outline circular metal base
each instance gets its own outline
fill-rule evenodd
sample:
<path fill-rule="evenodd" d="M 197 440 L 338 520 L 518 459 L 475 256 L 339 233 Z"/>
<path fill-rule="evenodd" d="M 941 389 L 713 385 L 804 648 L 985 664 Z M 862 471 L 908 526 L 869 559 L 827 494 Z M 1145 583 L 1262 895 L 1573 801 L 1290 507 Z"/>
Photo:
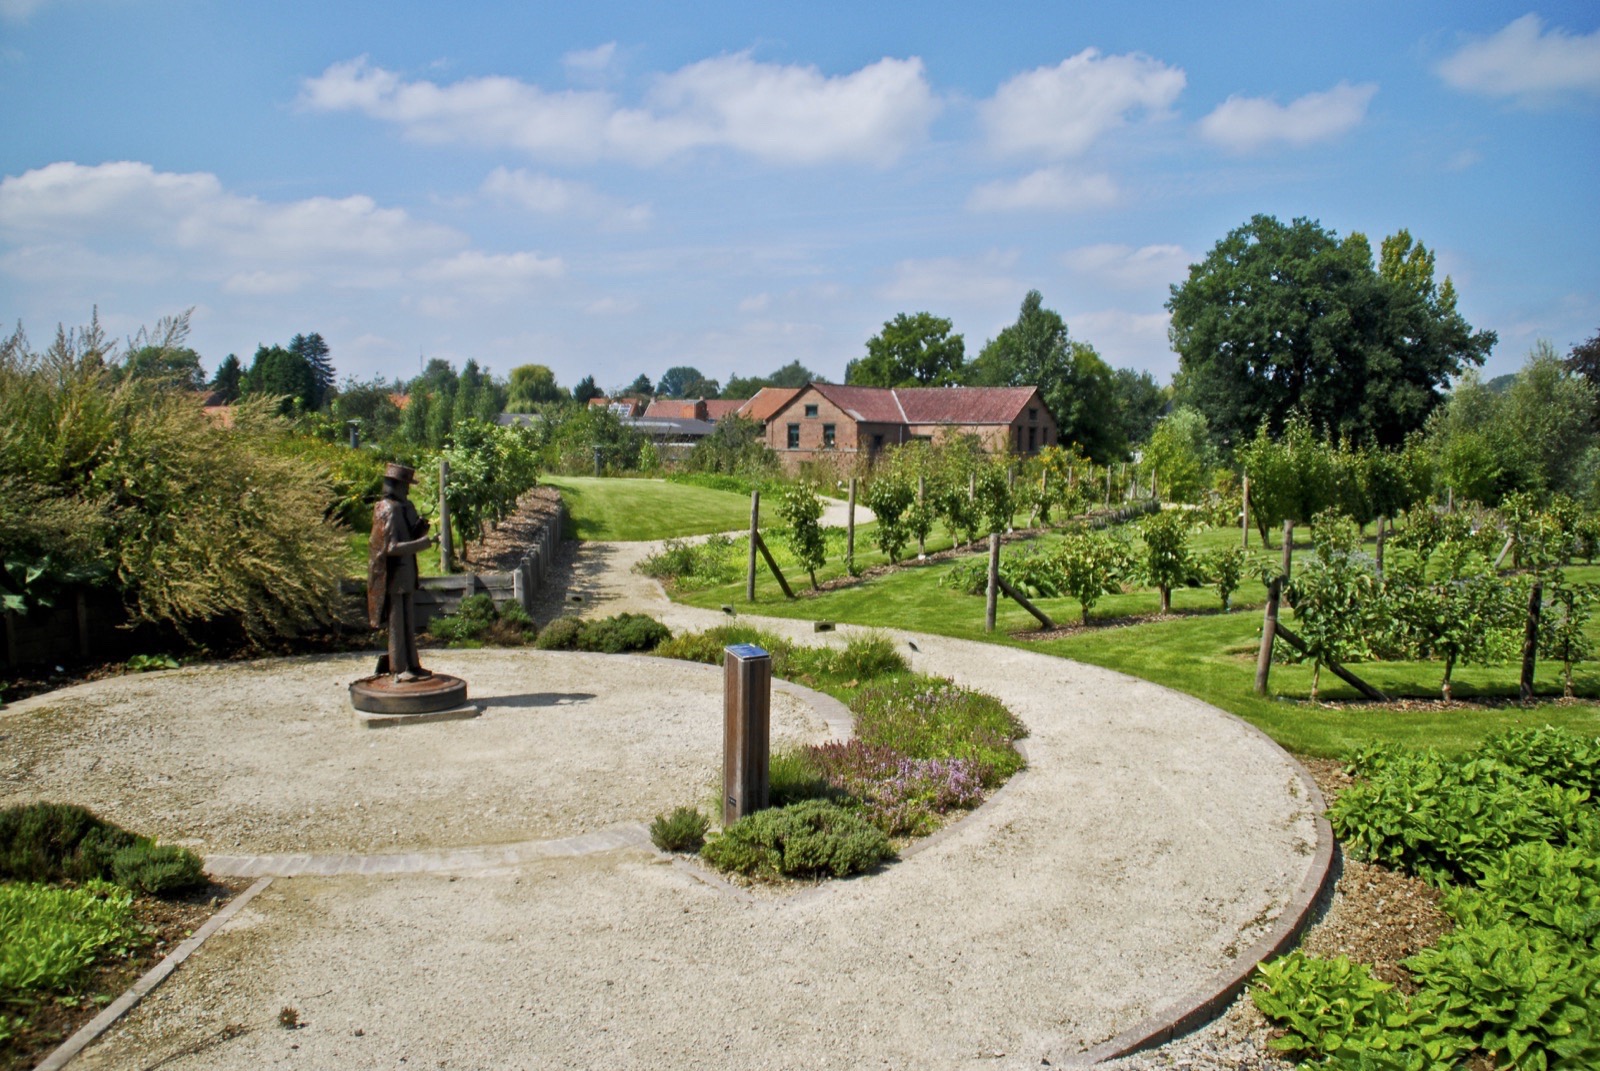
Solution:
<path fill-rule="evenodd" d="M 381 714 L 423 714 L 463 707 L 467 700 L 467 686 L 465 681 L 451 675 L 436 674 L 418 681 L 396 683 L 387 674 L 357 680 L 349 686 L 351 704 L 358 711 Z"/>

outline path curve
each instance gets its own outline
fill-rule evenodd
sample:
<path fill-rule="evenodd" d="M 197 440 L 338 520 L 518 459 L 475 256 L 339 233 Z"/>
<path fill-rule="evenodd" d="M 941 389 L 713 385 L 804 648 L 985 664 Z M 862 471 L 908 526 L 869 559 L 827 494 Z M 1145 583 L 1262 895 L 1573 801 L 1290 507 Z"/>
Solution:
<path fill-rule="evenodd" d="M 734 899 L 651 851 L 628 844 L 602 854 L 540 858 L 463 878 L 423 875 L 301 877 L 275 883 L 83 1059 L 92 1067 L 249 1068 L 292 1059 L 306 1066 L 376 1067 L 397 1065 L 604 1067 L 1035 1067 L 1079 1061 L 1193 1003 L 1195 983 L 1237 969 L 1301 904 L 1323 858 L 1315 790 L 1296 763 L 1255 729 L 1197 700 L 1146 682 L 1032 652 L 917 634 L 913 666 L 998 695 L 1029 725 L 1029 772 L 995 800 L 911 857 L 866 878 L 831 884 L 808 896 Z M 624 569 L 649 548 L 612 544 L 584 548 L 605 566 L 576 568 L 582 612 L 652 611 L 676 630 L 727 620 L 723 615 L 666 603 L 657 585 Z M 807 642 L 843 642 L 843 634 L 813 635 L 807 622 L 761 620 L 763 626 Z M 306 1027 L 290 1032 L 271 1026 L 280 1007 L 295 1006 Z"/>

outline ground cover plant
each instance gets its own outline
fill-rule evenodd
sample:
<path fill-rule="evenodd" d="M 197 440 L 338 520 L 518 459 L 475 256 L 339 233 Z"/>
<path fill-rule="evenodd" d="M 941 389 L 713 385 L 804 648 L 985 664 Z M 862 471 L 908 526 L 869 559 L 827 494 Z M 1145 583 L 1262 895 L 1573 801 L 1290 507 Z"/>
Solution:
<path fill-rule="evenodd" d="M 1443 905 L 1456 926 L 1434 945 L 1403 961 L 1416 991 L 1404 995 L 1360 964 L 1295 953 L 1263 968 L 1251 994 L 1258 1007 L 1285 1030 L 1273 1047 L 1327 1067 L 1451 1067 L 1473 1058 L 1515 1068 L 1589 1068 L 1600 1060 L 1600 812 L 1588 790 L 1600 773 L 1600 740 L 1547 728 L 1497 734 L 1472 753 L 1453 758 L 1389 746 L 1367 749 L 1351 764 L 1358 781 L 1330 808 L 1329 821 L 1352 853 L 1406 870 L 1446 889 Z"/>

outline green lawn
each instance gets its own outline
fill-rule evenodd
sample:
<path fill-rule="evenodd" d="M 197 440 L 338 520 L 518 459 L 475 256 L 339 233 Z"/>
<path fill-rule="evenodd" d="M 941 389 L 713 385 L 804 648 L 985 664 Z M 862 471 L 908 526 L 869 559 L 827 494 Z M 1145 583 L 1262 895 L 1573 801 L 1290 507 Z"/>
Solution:
<path fill-rule="evenodd" d="M 1509 727 L 1550 724 L 1600 736 L 1600 666 L 1589 662 L 1575 675 L 1579 694 L 1591 698 L 1571 704 L 1545 702 L 1528 709 L 1367 711 L 1310 703 L 1310 666 L 1274 665 L 1268 697 L 1253 695 L 1255 658 L 1265 592 L 1260 581 L 1247 581 L 1234 597 L 1235 613 L 1221 614 L 1219 599 L 1211 589 L 1179 589 L 1172 594 L 1177 619 L 1114 627 L 1112 619 L 1155 612 L 1158 598 L 1152 588 L 1103 598 L 1090 617 L 1100 627 L 1043 642 L 1010 637 L 1034 629 L 1036 622 L 1010 600 L 1002 600 L 996 634 L 983 633 L 984 601 L 940 585 L 955 563 L 921 565 L 845 589 L 787 601 L 763 567 L 758 578 L 756 604 L 745 604 L 743 580 L 676 596 L 686 603 L 710 608 L 729 603 L 752 613 L 907 629 L 1027 647 L 1125 672 L 1196 696 L 1247 719 L 1289 749 L 1303 754 L 1338 757 L 1361 745 L 1382 740 L 1459 752 L 1469 749 L 1486 735 Z M 1437 698 L 1440 663 L 1360 664 L 1351 668 L 1391 695 Z M 1458 667 L 1454 677 L 1457 698 L 1515 695 L 1520 667 L 1503 664 L 1487 667 Z M 1044 599 L 1039 605 L 1061 624 L 1077 623 L 1080 613 L 1075 599 Z M 1319 694 L 1330 701 L 1355 698 L 1354 690 L 1324 671 Z M 1238 530 L 1211 530 L 1194 540 L 1198 550 L 1237 543 Z M 1540 663 L 1539 690 L 1559 696 L 1559 665 Z M 857 532 L 858 561 L 882 557 L 870 546 L 870 533 Z M 1600 579 L 1600 568 L 1578 567 L 1568 571 L 1573 580 Z M 1280 547 L 1262 553 L 1252 532 L 1251 549 L 1276 562 Z M 839 575 L 843 569 L 832 560 L 819 576 Z M 790 576 L 792 585 L 804 591 L 804 577 Z M 1307 553 L 1298 537 L 1295 554 Z"/>
<path fill-rule="evenodd" d="M 656 480 L 553 476 L 543 476 L 543 482 L 560 490 L 570 521 L 566 535 L 586 540 L 609 541 L 645 541 L 748 528 L 750 512 L 748 496 Z"/>

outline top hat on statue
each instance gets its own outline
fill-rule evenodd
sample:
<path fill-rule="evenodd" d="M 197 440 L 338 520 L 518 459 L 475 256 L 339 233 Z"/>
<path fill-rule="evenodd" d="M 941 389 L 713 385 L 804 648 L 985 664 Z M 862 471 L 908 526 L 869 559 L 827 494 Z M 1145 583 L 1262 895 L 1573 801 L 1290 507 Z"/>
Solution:
<path fill-rule="evenodd" d="M 400 481 L 409 484 L 415 483 L 415 472 L 412 468 L 396 463 L 387 463 L 384 474 L 385 478 Z"/>

